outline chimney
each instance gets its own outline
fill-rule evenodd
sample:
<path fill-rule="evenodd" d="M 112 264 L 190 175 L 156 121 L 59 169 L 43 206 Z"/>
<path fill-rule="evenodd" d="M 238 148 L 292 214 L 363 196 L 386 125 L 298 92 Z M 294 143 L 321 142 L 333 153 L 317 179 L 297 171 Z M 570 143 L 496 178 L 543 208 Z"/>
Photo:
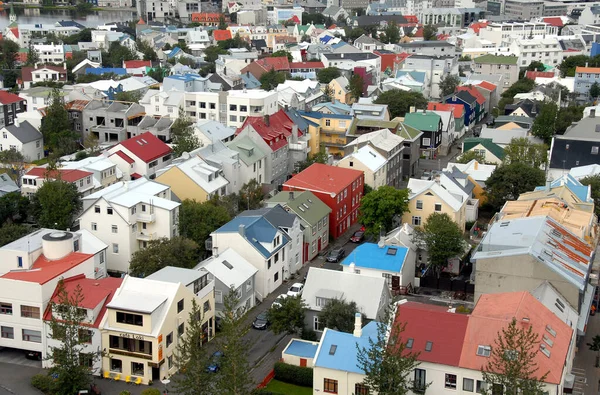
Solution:
<path fill-rule="evenodd" d="M 270 118 L 269 114 L 265 114 L 264 117 L 264 122 L 268 128 L 270 125 Z"/>
<path fill-rule="evenodd" d="M 289 193 L 289 200 L 292 201 L 294 200 L 294 193 L 295 192 L 291 191 Z"/>
<path fill-rule="evenodd" d="M 15 117 L 14 120 L 14 125 L 17 127 L 19 127 L 19 119 Z"/>
<path fill-rule="evenodd" d="M 585 67 L 588 67 L 588 62 L 586 62 L 585 65 Z"/>
<path fill-rule="evenodd" d="M 241 224 L 240 224 L 238 228 L 238 230 L 239 234 L 243 237 L 245 237 L 245 225 Z"/>
<path fill-rule="evenodd" d="M 590 113 L 589 118 L 595 118 L 595 114 L 596 110 L 597 109 L 594 108 L 590 109 Z"/>
<path fill-rule="evenodd" d="M 355 320 L 354 329 L 353 333 L 354 337 L 359 337 L 359 339 L 362 335 L 362 317 L 361 313 L 357 312 L 355 315 Z"/>
<path fill-rule="evenodd" d="M 552 181 L 553 181 L 551 177 L 548 177 L 546 181 L 546 191 L 550 191 L 551 189 L 551 185 Z"/>
<path fill-rule="evenodd" d="M 355 267 L 355 263 L 353 261 L 351 264 L 350 262 L 349 269 L 350 273 L 356 273 Z"/>
<path fill-rule="evenodd" d="M 250 75 L 250 72 L 248 71 L 247 70 L 246 75 L 249 79 Z"/>

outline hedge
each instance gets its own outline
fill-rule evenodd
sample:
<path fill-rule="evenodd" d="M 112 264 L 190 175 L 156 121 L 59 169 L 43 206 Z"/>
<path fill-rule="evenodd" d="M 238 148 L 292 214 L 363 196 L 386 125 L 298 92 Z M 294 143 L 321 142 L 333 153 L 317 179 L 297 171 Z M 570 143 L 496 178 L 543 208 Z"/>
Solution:
<path fill-rule="evenodd" d="M 160 390 L 159 390 L 155 388 L 146 388 L 148 389 L 144 389 L 141 393 L 141 395 L 162 395 Z"/>
<path fill-rule="evenodd" d="M 277 380 L 288 383 L 306 387 L 313 387 L 313 369 L 306 367 L 301 367 L 284 363 L 282 362 L 277 362 L 274 367 L 275 377 Z"/>
<path fill-rule="evenodd" d="M 36 374 L 31 378 L 31 382 L 32 386 L 41 391 L 45 393 L 49 393 L 51 385 L 52 385 L 52 378 L 46 374 Z"/>

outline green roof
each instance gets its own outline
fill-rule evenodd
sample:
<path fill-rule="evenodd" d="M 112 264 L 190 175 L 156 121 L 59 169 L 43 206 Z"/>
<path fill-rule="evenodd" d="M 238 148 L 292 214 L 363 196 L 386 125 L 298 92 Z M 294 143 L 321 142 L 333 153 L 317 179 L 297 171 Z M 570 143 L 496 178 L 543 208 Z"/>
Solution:
<path fill-rule="evenodd" d="M 463 153 L 467 152 L 476 146 L 481 144 L 485 148 L 499 159 L 503 159 L 505 155 L 504 149 L 498 145 L 494 143 L 491 138 L 465 138 L 463 145 Z"/>
<path fill-rule="evenodd" d="M 253 140 L 246 136 L 245 137 L 237 138 L 228 143 L 227 145 L 229 148 L 239 152 L 239 156 L 242 161 L 248 166 L 252 164 L 265 157 L 265 154 Z"/>
<path fill-rule="evenodd" d="M 329 207 L 319 199 L 310 191 L 303 191 L 289 192 L 285 191 L 279 193 L 267 201 L 269 203 L 279 203 L 288 207 L 296 214 L 312 226 L 316 226 L 319 220 L 328 215 L 332 211 Z M 289 199 L 291 194 L 294 199 Z"/>
<path fill-rule="evenodd" d="M 518 58 L 516 56 L 512 56 L 496 55 L 488 54 L 475 58 L 474 61 L 476 63 L 496 64 L 505 65 L 517 65 Z"/>
<path fill-rule="evenodd" d="M 399 136 L 405 139 L 412 141 L 416 140 L 423 132 L 408 125 L 402 122 L 400 122 L 397 133 Z"/>
<path fill-rule="evenodd" d="M 369 127 L 394 130 L 398 126 L 399 122 L 395 121 L 391 121 L 371 119 L 362 119 L 354 118 L 347 132 L 347 136 L 354 136 L 356 131 L 357 127 Z"/>
<path fill-rule="evenodd" d="M 407 125 L 417 129 L 421 131 L 439 131 L 439 122 L 441 121 L 441 117 L 437 114 L 432 112 L 416 112 L 412 113 L 406 113 L 404 123 Z"/>

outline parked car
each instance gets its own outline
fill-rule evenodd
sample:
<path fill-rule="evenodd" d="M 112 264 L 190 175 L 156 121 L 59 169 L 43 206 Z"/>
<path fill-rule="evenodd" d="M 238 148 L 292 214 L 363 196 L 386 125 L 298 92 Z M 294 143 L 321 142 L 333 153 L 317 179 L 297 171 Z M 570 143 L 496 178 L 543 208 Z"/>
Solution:
<path fill-rule="evenodd" d="M 41 360 L 42 358 L 42 354 L 41 352 L 33 351 L 26 351 L 26 355 L 25 355 L 27 359 L 37 360 Z"/>
<path fill-rule="evenodd" d="M 335 249 L 330 251 L 326 258 L 327 262 L 339 262 L 345 255 L 345 250 L 342 248 L 338 249 Z"/>
<path fill-rule="evenodd" d="M 218 372 L 220 368 L 221 360 L 224 354 L 220 351 L 217 351 L 212 354 L 211 358 L 211 362 L 209 366 L 207 367 L 206 371 L 212 373 L 216 373 Z"/>
<path fill-rule="evenodd" d="M 287 293 L 287 296 L 289 296 L 293 297 L 302 295 L 303 287 L 304 289 L 304 284 L 302 283 L 294 283 L 289 289 Z"/>
<path fill-rule="evenodd" d="M 268 318 L 267 315 L 267 311 L 260 313 L 255 319 L 252 324 L 252 327 L 255 329 L 264 330 L 268 328 L 269 324 Z"/>
<path fill-rule="evenodd" d="M 354 243 L 358 243 L 362 241 L 364 238 L 365 232 L 363 231 L 356 231 L 350 239 L 350 241 Z"/>
<path fill-rule="evenodd" d="M 276 298 L 271 307 L 272 308 L 274 308 L 281 307 L 283 300 L 289 296 L 286 294 L 281 294 Z"/>

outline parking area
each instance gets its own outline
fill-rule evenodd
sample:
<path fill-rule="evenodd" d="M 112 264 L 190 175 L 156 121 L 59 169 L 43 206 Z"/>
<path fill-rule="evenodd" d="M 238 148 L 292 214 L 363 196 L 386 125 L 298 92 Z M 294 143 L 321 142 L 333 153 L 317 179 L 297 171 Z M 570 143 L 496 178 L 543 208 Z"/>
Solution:
<path fill-rule="evenodd" d="M 24 350 L 9 348 L 0 347 L 0 362 L 20 365 L 27 366 L 35 368 L 42 368 L 42 361 L 27 359 L 25 356 L 25 352 Z"/>

